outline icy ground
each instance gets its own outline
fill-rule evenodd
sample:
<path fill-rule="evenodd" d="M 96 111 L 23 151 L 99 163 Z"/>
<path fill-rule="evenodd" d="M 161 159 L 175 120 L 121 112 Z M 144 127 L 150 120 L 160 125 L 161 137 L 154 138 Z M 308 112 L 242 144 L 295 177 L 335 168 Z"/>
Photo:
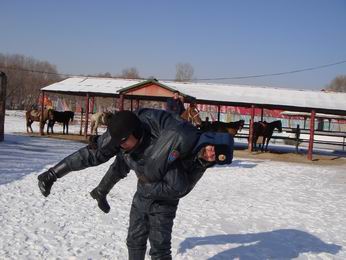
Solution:
<path fill-rule="evenodd" d="M 320 166 L 269 161 L 251 160 L 236 158 L 230 166 L 210 168 L 191 193 L 181 200 L 175 222 L 172 243 L 172 254 L 174 259 L 338 259 L 346 259 L 346 170 L 344 166 Z M 4 142 L 0 143 L 0 259 L 127 259 L 127 251 L 125 243 L 131 199 L 136 187 L 136 176 L 132 173 L 112 190 L 109 199 L 112 208 L 110 214 L 105 214 L 98 209 L 94 200 L 89 196 L 89 192 L 100 181 L 110 162 L 97 167 L 71 173 L 58 181 L 53 187 L 51 195 L 46 199 L 41 195 L 37 186 L 37 175 L 83 145 L 76 142 L 24 136 L 14 133 L 26 131 L 22 113 L 10 111 L 6 115 L 5 129 L 6 133 Z"/>

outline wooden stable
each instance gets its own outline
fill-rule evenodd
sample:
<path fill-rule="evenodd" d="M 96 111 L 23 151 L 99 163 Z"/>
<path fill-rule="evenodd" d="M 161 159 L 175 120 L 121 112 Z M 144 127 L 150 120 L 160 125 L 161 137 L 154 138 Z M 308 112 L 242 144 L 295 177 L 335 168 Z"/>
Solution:
<path fill-rule="evenodd" d="M 182 85 L 182 83 L 176 87 L 174 82 L 168 85 L 166 82 L 162 83 L 155 79 L 148 80 L 142 80 L 137 83 L 127 86 L 118 88 L 117 92 L 110 93 L 98 92 L 96 87 L 87 85 L 84 91 L 55 90 L 54 88 L 42 89 L 42 110 L 45 93 L 48 92 L 80 96 L 85 96 L 85 116 L 84 136 L 87 137 L 88 133 L 89 109 L 89 105 L 95 97 L 111 97 L 119 99 L 116 106 L 119 111 L 124 110 L 124 100 L 130 100 L 131 104 L 131 110 L 138 109 L 140 100 L 158 101 L 165 102 L 167 98 L 172 96 L 174 91 L 177 90 L 185 97 L 185 102 L 193 100 L 198 104 L 214 105 L 217 106 L 218 120 L 220 120 L 221 106 L 234 106 L 247 108 L 251 108 L 251 118 L 249 128 L 249 139 L 248 150 L 252 152 L 253 124 L 255 117 L 255 109 L 261 109 L 261 117 L 263 120 L 263 109 L 273 110 L 277 109 L 284 110 L 309 113 L 311 119 L 310 122 L 310 136 L 307 156 L 308 160 L 312 160 L 314 140 L 315 118 L 316 113 L 322 113 L 340 115 L 346 115 L 346 109 L 342 110 L 287 105 L 271 104 L 261 104 L 253 102 L 243 102 L 242 100 L 232 101 L 209 100 L 193 95 L 189 95 Z M 116 79 L 109 79 L 109 81 L 114 80 L 118 80 Z M 189 86 L 187 82 L 185 86 Z"/>

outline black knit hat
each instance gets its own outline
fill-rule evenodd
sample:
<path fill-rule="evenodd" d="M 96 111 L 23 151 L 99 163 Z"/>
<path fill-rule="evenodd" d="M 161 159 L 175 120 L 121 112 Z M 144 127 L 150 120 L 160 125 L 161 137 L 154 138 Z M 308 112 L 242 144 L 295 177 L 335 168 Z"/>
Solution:
<path fill-rule="evenodd" d="M 118 112 L 109 119 L 108 126 L 108 130 L 110 134 L 117 144 L 118 145 L 120 145 L 122 141 L 129 137 L 132 133 L 138 140 L 141 136 L 142 129 L 141 125 L 141 121 L 139 119 L 133 112 L 129 111 L 122 111 Z"/>

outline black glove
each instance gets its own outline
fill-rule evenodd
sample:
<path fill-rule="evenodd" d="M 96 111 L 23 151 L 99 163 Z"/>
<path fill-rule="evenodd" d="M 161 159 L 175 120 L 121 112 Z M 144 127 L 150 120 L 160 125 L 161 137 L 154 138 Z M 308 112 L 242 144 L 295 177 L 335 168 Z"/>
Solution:
<path fill-rule="evenodd" d="M 96 150 L 98 148 L 97 141 L 100 136 L 101 135 L 93 135 L 89 137 L 88 148 L 93 149 L 91 150 Z"/>

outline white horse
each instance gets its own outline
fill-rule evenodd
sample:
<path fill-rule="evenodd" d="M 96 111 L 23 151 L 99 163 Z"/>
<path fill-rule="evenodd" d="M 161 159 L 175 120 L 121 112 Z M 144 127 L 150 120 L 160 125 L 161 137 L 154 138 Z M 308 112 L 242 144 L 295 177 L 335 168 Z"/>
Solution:
<path fill-rule="evenodd" d="M 90 119 L 91 123 L 90 128 L 91 126 L 91 134 L 94 135 L 96 134 L 97 136 L 97 130 L 100 125 L 107 125 L 107 121 L 112 114 L 111 112 L 98 112 L 94 114 L 93 114 Z"/>

